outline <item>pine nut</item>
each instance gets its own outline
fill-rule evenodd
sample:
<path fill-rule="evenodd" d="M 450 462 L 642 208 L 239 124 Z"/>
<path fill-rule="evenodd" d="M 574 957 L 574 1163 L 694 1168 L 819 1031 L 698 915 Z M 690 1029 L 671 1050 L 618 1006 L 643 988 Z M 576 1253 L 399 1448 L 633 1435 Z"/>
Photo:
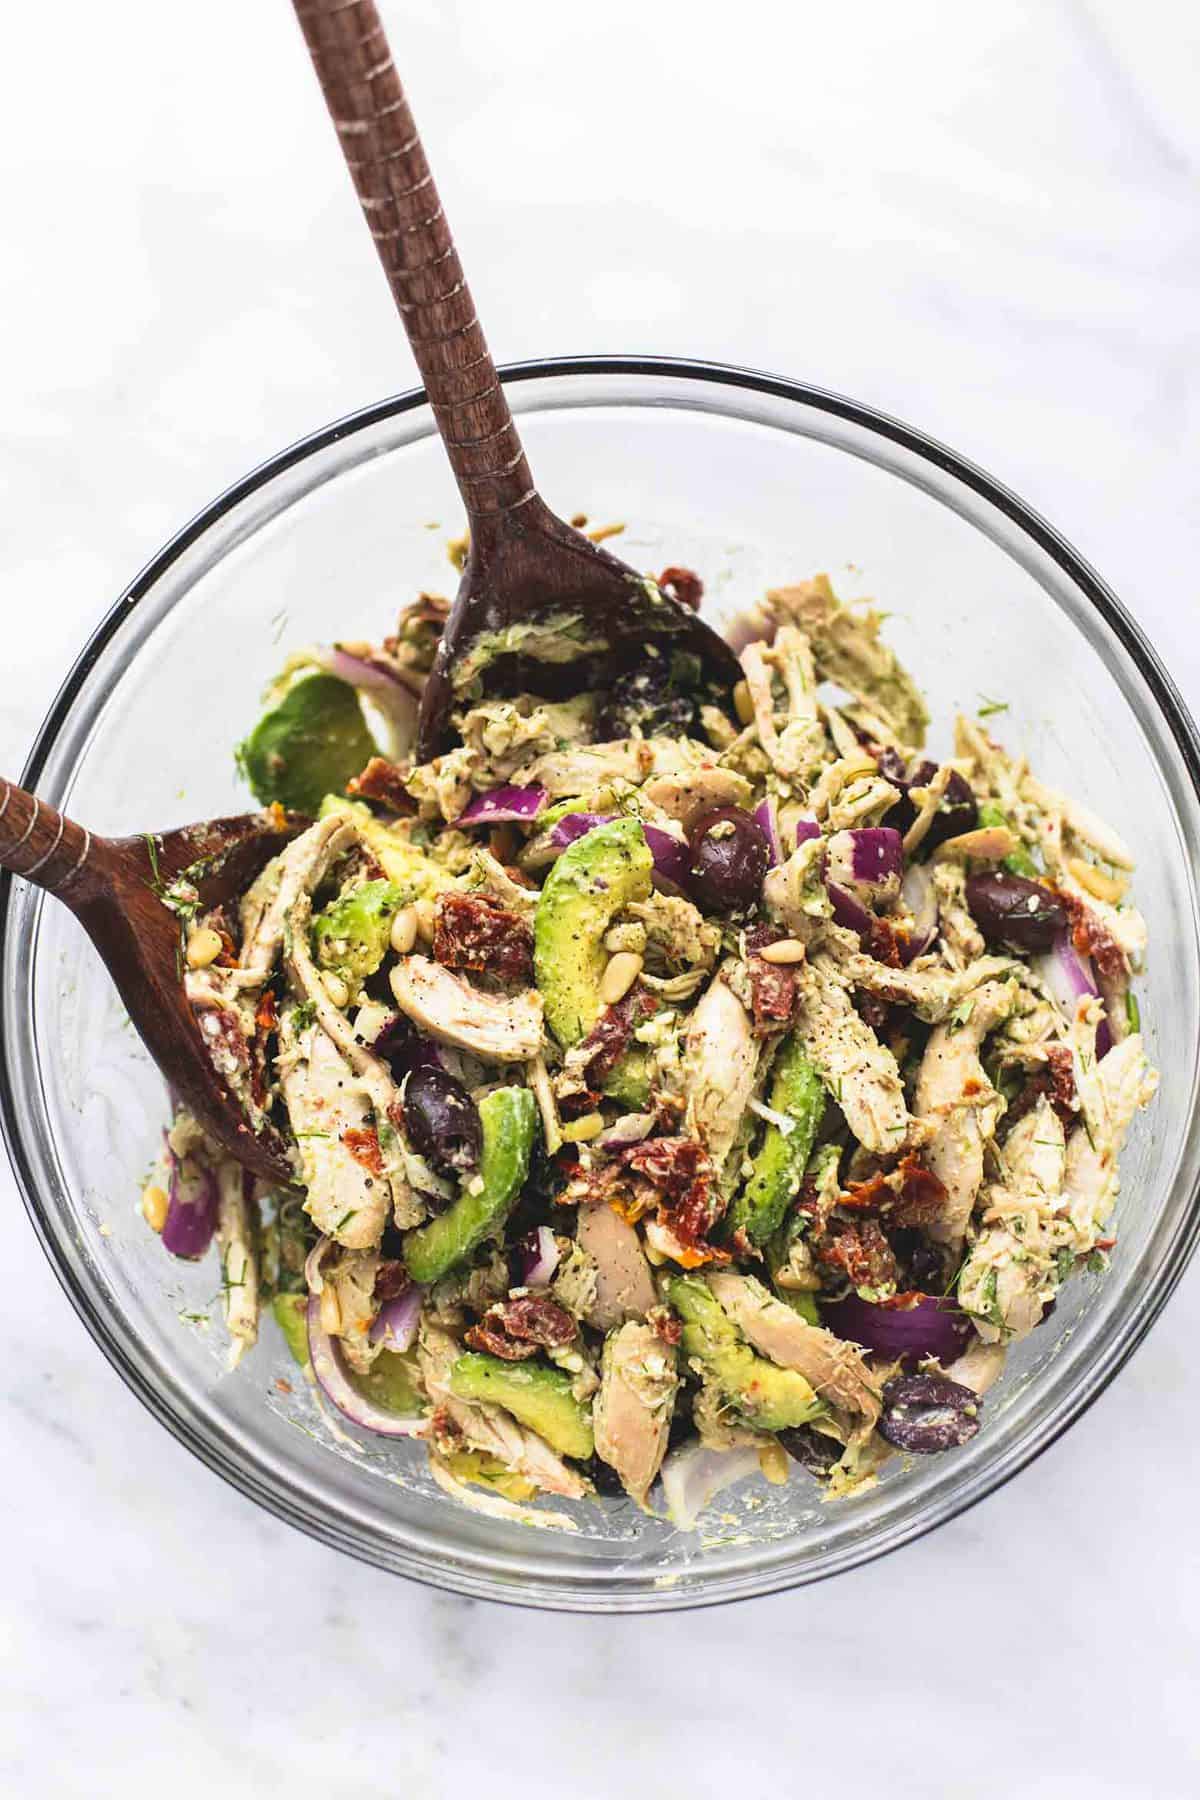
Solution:
<path fill-rule="evenodd" d="M 605 1005 L 614 1005 L 626 995 L 642 971 L 643 957 L 633 951 L 621 951 L 614 955 L 609 962 L 600 983 L 600 997 Z"/>
<path fill-rule="evenodd" d="M 626 952 L 643 953 L 647 943 L 647 932 L 644 925 L 636 921 L 613 926 L 606 932 L 603 940 L 604 946 L 611 954 Z"/>
<path fill-rule="evenodd" d="M 344 1009 L 348 1006 L 350 998 L 349 988 L 344 980 L 334 972 L 328 971 L 322 977 L 324 988 L 332 1004 L 339 1009 Z"/>
<path fill-rule="evenodd" d="M 146 1221 L 155 1232 L 161 1233 L 165 1224 L 168 1208 L 168 1195 L 161 1186 L 152 1184 L 147 1186 L 142 1195 L 141 1210 Z"/>
<path fill-rule="evenodd" d="M 222 950 L 222 940 L 218 933 L 210 927 L 200 927 L 192 932 L 188 940 L 186 958 L 189 967 L 196 969 L 206 968 L 213 963 Z"/>
<path fill-rule="evenodd" d="M 797 964 L 805 960 L 806 954 L 805 946 L 797 939 L 785 938 L 760 948 L 755 952 L 763 961 L 776 965 L 790 965 Z"/>
<path fill-rule="evenodd" d="M 417 902 L 414 909 L 417 923 L 417 929 L 420 936 L 426 943 L 432 943 L 435 937 L 437 921 L 437 904 L 433 899 L 423 898 Z"/>
<path fill-rule="evenodd" d="M 390 930 L 390 942 L 392 950 L 399 956 L 408 955 L 413 949 L 416 941 L 418 926 L 416 909 L 410 905 L 399 910 L 393 918 Z"/>
<path fill-rule="evenodd" d="M 748 726 L 754 722 L 755 714 L 753 702 L 748 683 L 743 678 L 733 687 L 732 697 L 735 711 L 739 720 L 743 726 Z"/>
<path fill-rule="evenodd" d="M 1115 904 L 1123 898 L 1127 888 L 1127 880 L 1122 876 L 1109 876 L 1094 865 L 1079 857 L 1069 857 L 1067 861 L 1067 867 L 1076 880 L 1097 898 Z"/>
<path fill-rule="evenodd" d="M 782 1446 L 776 1442 L 760 1445 L 758 1452 L 758 1458 L 761 1471 L 766 1480 L 773 1485 L 786 1485 L 789 1478 L 789 1458 Z"/>
<path fill-rule="evenodd" d="M 320 1298 L 319 1317 L 322 1330 L 331 1336 L 340 1334 L 342 1321 L 337 1293 L 331 1285 L 327 1283 L 323 1286 Z"/>
<path fill-rule="evenodd" d="M 567 1142 L 578 1144 L 584 1143 L 596 1137 L 604 1128 L 604 1118 L 600 1112 L 594 1112 L 563 1124 L 561 1129 L 563 1139 Z"/>

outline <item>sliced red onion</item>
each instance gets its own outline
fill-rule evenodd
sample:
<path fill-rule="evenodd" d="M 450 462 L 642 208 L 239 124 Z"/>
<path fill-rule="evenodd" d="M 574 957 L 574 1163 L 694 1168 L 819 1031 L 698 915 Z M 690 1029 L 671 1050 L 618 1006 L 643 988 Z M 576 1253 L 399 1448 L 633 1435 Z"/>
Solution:
<path fill-rule="evenodd" d="M 194 1260 L 203 1256 L 209 1248 L 216 1228 L 218 1208 L 218 1186 L 215 1174 L 211 1168 L 191 1157 L 178 1158 L 167 1142 L 166 1154 L 169 1175 L 167 1216 L 161 1234 L 163 1245 L 170 1254 L 183 1259 Z"/>
<path fill-rule="evenodd" d="M 1035 967 L 1068 1019 L 1074 1019 L 1079 999 L 1100 997 L 1100 990 L 1089 959 L 1083 958 L 1075 948 L 1069 927 L 1060 932 L 1051 951 L 1036 962 Z M 1109 1021 L 1105 1017 L 1098 1027 L 1096 1041 L 1097 1058 L 1103 1058 L 1112 1047 L 1113 1039 Z"/>
<path fill-rule="evenodd" d="M 315 646 L 312 660 L 326 671 L 359 690 L 385 696 L 393 689 L 400 688 L 414 699 L 420 698 L 420 684 L 415 677 L 408 677 L 382 659 L 360 657 L 336 644 L 332 646 Z"/>
<path fill-rule="evenodd" d="M 324 1284 L 321 1272 L 321 1264 L 327 1250 L 335 1240 L 329 1234 L 322 1234 L 307 1255 L 304 1266 L 305 1283 L 311 1295 L 319 1295 L 323 1290 Z"/>
<path fill-rule="evenodd" d="M 523 785 L 505 785 L 475 796 L 455 821 L 456 826 L 481 824 L 490 825 L 511 822 L 524 823 L 533 821 L 545 806 L 547 798 L 546 790 L 538 784 Z"/>
<path fill-rule="evenodd" d="M 336 645 L 314 647 L 311 662 L 368 697 L 387 729 L 391 740 L 387 747 L 392 756 L 406 754 L 415 740 L 419 711 L 421 684 L 417 678 L 403 676 L 390 664 L 380 659 L 359 657 Z"/>
<path fill-rule="evenodd" d="M 826 888 L 830 901 L 835 923 L 860 934 L 868 932 L 873 922 L 872 913 L 858 898 L 832 881 L 826 881 Z"/>
<path fill-rule="evenodd" d="M 547 1226 L 539 1226 L 520 1240 L 516 1247 L 521 1286 L 546 1286 L 550 1281 L 561 1258 L 554 1233 Z"/>
<path fill-rule="evenodd" d="M 902 841 L 899 832 L 888 826 L 837 831 L 829 837 L 826 849 L 826 880 L 873 906 L 887 906 L 893 903 L 900 893 L 903 862 Z"/>
<path fill-rule="evenodd" d="M 401 1296 L 385 1303 L 370 1330 L 369 1336 L 372 1343 L 380 1343 L 389 1351 L 403 1352 L 409 1350 L 416 1338 L 424 1293 L 423 1288 L 413 1283 Z"/>
<path fill-rule="evenodd" d="M 913 926 L 908 942 L 900 950 L 902 961 L 907 964 L 927 951 L 935 941 L 938 932 L 939 914 L 933 877 L 925 864 L 913 864 L 905 874 L 901 888 L 901 895 L 905 905 L 913 917 Z"/>
<path fill-rule="evenodd" d="M 869 1303 L 853 1293 L 842 1301 L 821 1306 L 822 1323 L 838 1336 L 889 1359 L 915 1360 L 930 1356 L 946 1365 L 962 1353 L 972 1326 L 955 1301 L 947 1297 L 923 1296 L 911 1307 L 891 1307 Z"/>
<path fill-rule="evenodd" d="M 763 832 L 767 842 L 770 856 L 770 867 L 778 866 L 782 859 L 782 848 L 778 825 L 776 801 L 769 795 L 754 811 L 753 816 Z"/>
<path fill-rule="evenodd" d="M 688 844 L 681 838 L 657 826 L 643 825 L 643 831 L 652 856 L 656 875 L 680 890 L 686 889 L 691 863 L 691 854 Z"/>
<path fill-rule="evenodd" d="M 661 1479 L 669 1520 L 681 1531 L 692 1531 L 702 1513 L 723 1490 L 759 1472 L 760 1466 L 757 1451 L 748 1447 L 722 1451 L 710 1449 L 698 1443 L 691 1443 L 671 1452 L 663 1464 Z"/>
<path fill-rule="evenodd" d="M 611 822 L 614 814 L 580 813 L 569 813 L 558 819 L 551 828 L 550 835 L 552 842 L 563 849 L 598 826 Z"/>
<path fill-rule="evenodd" d="M 327 1398 L 350 1422 L 378 1435 L 395 1438 L 425 1436 L 426 1420 L 422 1417 L 401 1417 L 380 1407 L 362 1395 L 351 1381 L 335 1339 L 323 1329 L 320 1319 L 321 1301 L 313 1295 L 308 1301 L 307 1326 L 310 1360 L 315 1377 Z"/>
<path fill-rule="evenodd" d="M 811 819 L 801 816 L 794 822 L 793 833 L 797 846 L 804 842 L 821 837 L 820 827 L 815 819 Z"/>
<path fill-rule="evenodd" d="M 680 889 L 686 888 L 691 858 L 690 849 L 685 840 L 658 826 L 643 825 L 643 831 L 653 859 L 656 874 Z M 550 830 L 550 841 L 563 848 L 597 827 L 612 821 L 614 815 L 587 813 L 570 813 L 557 820 Z"/>

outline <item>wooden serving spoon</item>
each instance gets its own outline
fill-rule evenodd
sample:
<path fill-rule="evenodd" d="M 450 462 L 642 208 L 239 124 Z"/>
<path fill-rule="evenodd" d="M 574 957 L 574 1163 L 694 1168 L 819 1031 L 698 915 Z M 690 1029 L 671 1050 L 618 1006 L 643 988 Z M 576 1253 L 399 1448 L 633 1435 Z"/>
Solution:
<path fill-rule="evenodd" d="M 264 865 L 310 822 L 295 815 L 268 813 L 227 818 L 146 836 L 114 839 L 95 836 L 0 776 L 0 865 L 43 888 L 69 907 L 83 925 L 110 972 L 130 1018 L 166 1080 L 206 1131 L 245 1166 L 274 1185 L 293 1186 L 295 1178 L 281 1140 L 268 1130 L 256 1135 L 242 1114 L 240 1103 L 216 1070 L 184 990 L 181 924 L 161 895 L 187 870 L 205 910 L 238 897 Z"/>
<path fill-rule="evenodd" d="M 293 0 L 359 199 L 404 324 L 468 516 L 469 549 L 462 579 L 421 704 L 417 755 L 426 761 L 452 742 L 451 717 L 471 679 L 485 667 L 488 692 L 577 692 L 604 688 L 618 672 L 646 662 L 646 644 L 690 652 L 719 692 L 728 693 L 742 674 L 732 649 L 683 604 L 559 519 L 537 494 L 512 416 L 486 344 L 408 104 L 391 58 L 374 0 Z M 548 633 L 561 645 L 565 618 L 589 649 L 565 665 L 541 657 L 531 633 Z"/>

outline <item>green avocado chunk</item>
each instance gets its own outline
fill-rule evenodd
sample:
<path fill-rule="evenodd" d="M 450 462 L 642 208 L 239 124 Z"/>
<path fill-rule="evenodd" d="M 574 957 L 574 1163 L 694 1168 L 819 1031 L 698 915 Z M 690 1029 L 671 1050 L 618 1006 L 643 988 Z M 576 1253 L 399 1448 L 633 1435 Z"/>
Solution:
<path fill-rule="evenodd" d="M 354 688 L 328 673 L 313 673 L 298 680 L 272 705 L 238 749 L 238 761 L 256 798 L 264 805 L 277 801 L 292 810 L 315 815 L 326 794 L 343 792 L 350 778 L 360 773 L 376 751 Z"/>
<path fill-rule="evenodd" d="M 771 1109 L 793 1121 L 790 1133 L 769 1122 L 761 1146 L 753 1160 L 753 1172 L 729 1211 L 729 1223 L 734 1232 L 740 1231 L 754 1246 L 761 1246 L 779 1227 L 789 1202 L 798 1194 L 816 1133 L 825 1110 L 825 1087 L 797 1039 L 792 1038 L 783 1046 L 774 1069 L 769 1102 Z"/>
<path fill-rule="evenodd" d="M 394 883 L 382 879 L 368 882 L 340 896 L 315 918 L 312 925 L 313 950 L 318 964 L 349 979 L 352 987 L 364 981 L 379 968 L 389 947 L 389 934 L 393 917 L 411 896 Z"/>
<path fill-rule="evenodd" d="M 777 1431 L 807 1423 L 827 1410 L 809 1382 L 797 1372 L 779 1366 L 751 1350 L 700 1276 L 673 1276 L 667 1283 L 668 1299 L 684 1321 L 681 1342 L 684 1356 L 702 1366 L 704 1379 L 718 1390 L 747 1425 L 764 1431 Z"/>
<path fill-rule="evenodd" d="M 564 1371 L 538 1364 L 511 1363 L 484 1353 L 469 1352 L 457 1360 L 451 1372 L 451 1391 L 461 1399 L 498 1405 L 545 1440 L 558 1454 L 586 1460 L 594 1452 L 594 1436 L 590 1412 L 572 1394 L 572 1377 Z"/>
<path fill-rule="evenodd" d="M 599 988 L 608 960 L 602 939 L 614 917 L 633 901 L 647 898 L 651 890 L 652 857 L 640 821 L 628 816 L 594 828 L 569 846 L 553 865 L 539 897 L 534 922 L 534 962 L 536 983 L 543 996 L 547 1024 L 560 1044 L 567 1048 L 584 1038 L 604 1011 Z"/>
<path fill-rule="evenodd" d="M 482 1133 L 480 1170 L 446 1212 L 406 1234 L 403 1243 L 404 1260 L 413 1279 L 422 1285 L 436 1281 L 471 1252 L 483 1240 L 499 1230 L 518 1197 L 527 1176 L 538 1110 L 531 1090 L 507 1086 L 488 1093 L 479 1104 Z"/>
<path fill-rule="evenodd" d="M 413 1417 L 422 1414 L 425 1405 L 422 1392 L 416 1353 L 382 1350 L 365 1374 L 346 1368 L 347 1377 L 353 1387 L 365 1398 L 384 1410 L 402 1417 Z"/>
<path fill-rule="evenodd" d="M 297 1364 L 306 1369 L 309 1365 L 307 1322 L 308 1293 L 290 1293 L 282 1292 L 276 1294 L 271 1303 L 272 1314 L 281 1331 L 290 1352 Z"/>
<path fill-rule="evenodd" d="M 1002 867 L 1011 873 L 1035 879 L 1041 876 L 1041 872 L 1024 843 L 1020 843 L 1017 848 L 1002 860 Z M 979 827 L 1001 828 L 1013 831 L 1012 821 L 996 802 L 984 801 L 978 805 Z"/>

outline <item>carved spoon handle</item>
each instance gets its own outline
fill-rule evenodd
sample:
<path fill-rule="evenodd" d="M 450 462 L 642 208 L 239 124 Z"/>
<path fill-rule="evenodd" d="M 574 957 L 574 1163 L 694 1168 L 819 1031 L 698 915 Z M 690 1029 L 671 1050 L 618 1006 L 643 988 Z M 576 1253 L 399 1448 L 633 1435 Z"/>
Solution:
<path fill-rule="evenodd" d="M 530 471 L 467 287 L 451 233 L 373 0 L 293 0 L 367 222 L 399 310 L 470 520 L 511 512 L 535 497 Z"/>

